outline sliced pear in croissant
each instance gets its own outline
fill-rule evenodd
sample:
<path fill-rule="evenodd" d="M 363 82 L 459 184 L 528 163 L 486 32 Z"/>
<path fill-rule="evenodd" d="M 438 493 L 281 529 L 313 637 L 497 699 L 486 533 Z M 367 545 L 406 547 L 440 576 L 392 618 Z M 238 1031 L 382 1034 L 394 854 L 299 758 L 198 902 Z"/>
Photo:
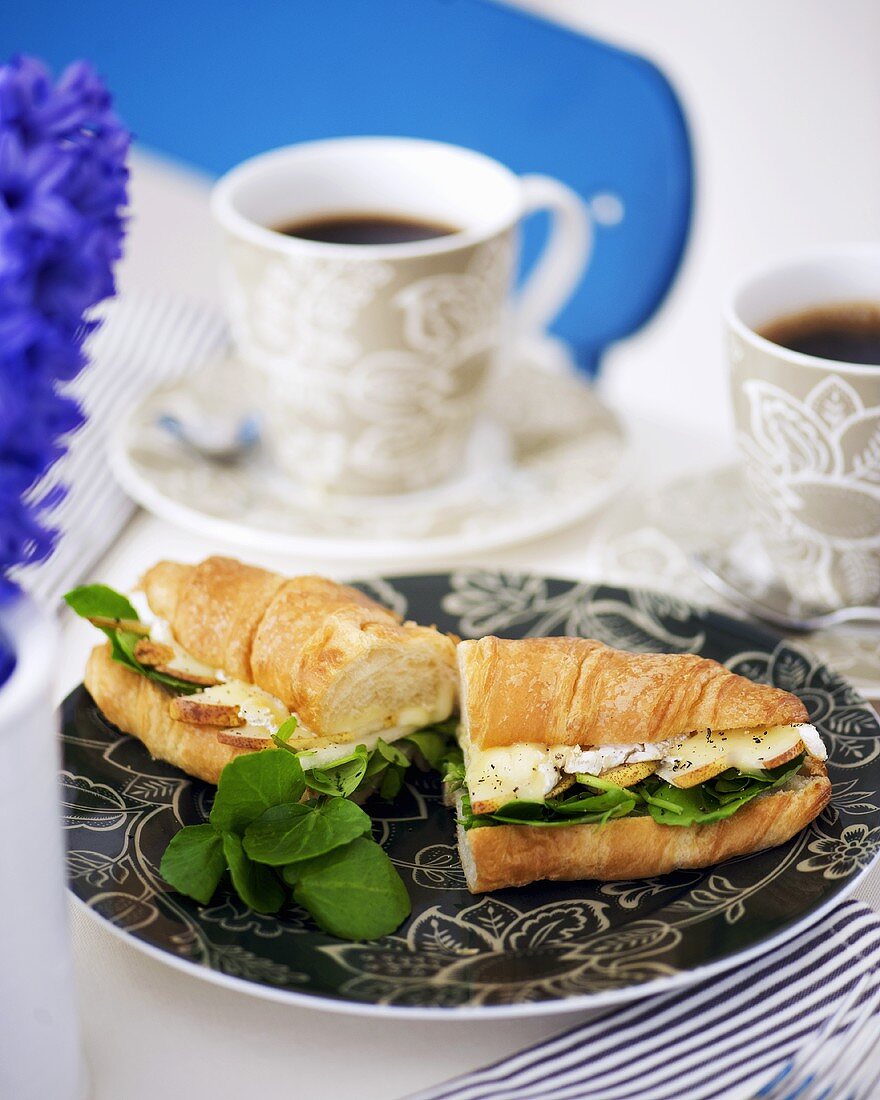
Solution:
<path fill-rule="evenodd" d="M 95 626 L 104 629 L 113 629 L 120 630 L 142 636 L 148 636 L 150 632 L 150 627 L 138 620 L 133 620 L 121 618 L 114 618 L 96 615 L 88 617 L 88 621 Z"/>
<path fill-rule="evenodd" d="M 229 728 L 220 730 L 216 735 L 217 739 L 220 743 L 243 749 L 256 751 L 266 748 L 272 736 L 268 730 L 264 732 L 252 726 L 246 726 L 242 729 Z"/>
<path fill-rule="evenodd" d="M 620 765 L 602 772 L 602 779 L 620 787 L 625 788 L 633 786 L 654 773 L 658 766 L 659 761 L 645 761 Z"/>
<path fill-rule="evenodd" d="M 745 770 L 770 769 L 795 758 L 806 750 L 799 725 L 783 725 L 766 728 L 744 729 L 721 731 L 706 730 L 694 734 L 679 745 L 672 756 L 672 762 L 658 771 L 661 778 L 679 788 L 689 788 L 709 780 L 730 768 Z"/>
<path fill-rule="evenodd" d="M 169 712 L 172 719 L 190 724 L 226 728 L 245 726 L 245 719 L 241 717 L 238 706 L 227 704 L 203 701 L 201 695 L 195 697 L 189 696 L 173 698 L 169 705 Z"/>
<path fill-rule="evenodd" d="M 147 638 L 141 638 L 134 648 L 134 656 L 142 665 L 152 668 L 156 671 L 197 686 L 211 687 L 222 682 L 211 668 L 193 659 L 172 645 Z"/>

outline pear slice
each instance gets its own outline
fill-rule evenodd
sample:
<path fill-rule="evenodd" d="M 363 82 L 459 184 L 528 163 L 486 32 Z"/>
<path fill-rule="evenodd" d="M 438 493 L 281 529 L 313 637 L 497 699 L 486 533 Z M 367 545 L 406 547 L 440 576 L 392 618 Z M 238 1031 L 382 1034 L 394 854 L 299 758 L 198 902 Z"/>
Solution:
<path fill-rule="evenodd" d="M 555 798 L 564 793 L 576 783 L 575 775 L 563 773 L 556 784 L 551 790 L 546 798 Z"/>
<path fill-rule="evenodd" d="M 182 696 L 172 699 L 168 709 L 172 719 L 191 724 L 225 728 L 241 727 L 246 724 L 236 705 L 202 702 L 199 698 Z"/>
<path fill-rule="evenodd" d="M 675 786 L 684 789 L 696 786 L 713 778 L 729 768 L 728 734 L 723 731 L 703 730 L 693 734 L 682 742 L 675 751 L 672 763 L 661 769 L 659 773 L 661 778 Z"/>
<path fill-rule="evenodd" d="M 158 672 L 197 686 L 210 687 L 222 683 L 217 677 L 189 667 L 171 645 L 156 642 L 148 638 L 140 638 L 134 650 L 134 656 L 142 664 Z"/>
<path fill-rule="evenodd" d="M 271 735 L 268 731 L 263 735 L 250 732 L 257 728 L 252 726 L 241 732 L 234 729 L 226 729 L 219 731 L 216 735 L 218 742 L 236 747 L 254 750 L 264 749 L 271 740 Z"/>
<path fill-rule="evenodd" d="M 142 636 L 148 636 L 150 632 L 150 627 L 140 621 L 121 618 L 115 618 L 103 616 L 89 616 L 88 621 L 97 627 L 105 629 L 116 629 Z"/>
<path fill-rule="evenodd" d="M 619 787 L 626 788 L 633 786 L 654 773 L 659 765 L 659 761 L 645 761 L 620 765 L 601 773 L 601 779 L 612 783 Z"/>
<path fill-rule="evenodd" d="M 806 750 L 797 726 L 788 725 L 766 728 L 738 729 L 723 731 L 701 731 L 690 736 L 675 750 L 674 762 L 659 770 L 660 777 L 679 788 L 689 788 L 709 780 L 731 767 L 744 771 L 768 769 L 789 761 Z"/>
<path fill-rule="evenodd" d="M 174 651 L 172 647 L 163 643 L 156 642 L 147 637 L 139 639 L 134 649 L 134 656 L 143 665 L 155 668 L 162 664 L 166 664 L 174 658 Z"/>
<path fill-rule="evenodd" d="M 807 749 L 800 735 L 798 726 L 778 726 L 762 729 L 744 731 L 750 751 L 754 753 L 756 761 L 756 767 L 766 769 L 773 768 L 787 762 Z"/>
<path fill-rule="evenodd" d="M 155 671 L 171 676 L 178 680 L 198 686 L 205 687 L 209 687 L 218 685 L 223 682 L 215 677 L 199 674 L 187 669 L 182 669 L 172 664 L 164 664 L 155 666 Z"/>

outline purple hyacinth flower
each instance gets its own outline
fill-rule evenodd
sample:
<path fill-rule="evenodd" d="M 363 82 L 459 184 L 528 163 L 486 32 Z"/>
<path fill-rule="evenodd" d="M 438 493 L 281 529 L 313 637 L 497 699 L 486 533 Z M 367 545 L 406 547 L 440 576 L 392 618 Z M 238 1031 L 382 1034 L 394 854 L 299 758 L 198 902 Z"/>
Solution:
<path fill-rule="evenodd" d="M 128 175 L 126 159 L 131 137 L 114 113 L 109 92 L 88 62 L 74 62 L 56 82 L 41 61 L 21 55 L 0 67 L 0 596 L 15 590 L 8 576 L 12 569 L 46 559 L 60 534 L 50 526 L 49 515 L 64 491 L 59 486 L 42 493 L 38 486 L 51 467 L 66 451 L 70 434 L 84 422 L 81 408 L 63 389 L 86 365 L 84 339 L 95 326 L 88 313 L 100 302 L 115 293 L 113 268 L 122 251 Z"/>

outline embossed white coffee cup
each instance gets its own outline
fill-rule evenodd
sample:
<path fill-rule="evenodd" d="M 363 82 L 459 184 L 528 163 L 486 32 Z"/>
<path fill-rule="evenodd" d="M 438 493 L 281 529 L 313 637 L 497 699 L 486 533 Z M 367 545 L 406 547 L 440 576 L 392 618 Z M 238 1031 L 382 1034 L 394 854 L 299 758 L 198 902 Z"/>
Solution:
<path fill-rule="evenodd" d="M 831 248 L 797 257 L 747 278 L 733 294 L 726 311 L 734 414 L 753 520 L 779 575 L 796 598 L 829 607 L 880 601 L 880 367 L 832 361 L 786 349 L 757 334 L 772 321 L 817 307 L 867 301 L 880 303 L 880 245 L 866 244 Z"/>
<path fill-rule="evenodd" d="M 241 356 L 264 373 L 266 438 L 282 471 L 310 488 L 356 494 L 386 494 L 424 489 L 452 477 L 461 461 L 503 340 L 515 333 L 540 331 L 557 313 L 579 281 L 590 255 L 591 227 L 585 203 L 568 187 L 546 176 L 518 177 L 493 159 L 464 148 L 416 139 L 359 137 L 304 143 L 257 156 L 232 170 L 215 185 L 211 206 L 227 241 L 226 296 L 233 337 Z M 398 244 L 344 245 L 296 238 L 276 231 L 281 226 L 339 214 L 375 213 L 453 226 L 456 232 L 430 239 Z M 554 215 L 548 245 L 509 310 L 520 219 L 541 208 Z"/>

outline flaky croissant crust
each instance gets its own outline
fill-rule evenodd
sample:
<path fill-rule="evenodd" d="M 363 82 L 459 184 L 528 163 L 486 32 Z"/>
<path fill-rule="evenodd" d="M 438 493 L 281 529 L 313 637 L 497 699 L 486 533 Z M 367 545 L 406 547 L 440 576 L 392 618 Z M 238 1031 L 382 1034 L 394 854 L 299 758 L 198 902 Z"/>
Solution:
<path fill-rule="evenodd" d="M 509 640 L 490 637 L 459 643 L 458 656 L 461 681 L 463 727 L 471 742 L 479 748 L 534 742 L 550 745 L 602 746 L 627 743 L 656 742 L 699 729 L 724 729 L 795 724 L 809 721 L 804 704 L 793 694 L 736 675 L 714 660 L 690 654 L 634 654 L 617 650 L 593 640 L 563 637 Z"/>
<path fill-rule="evenodd" d="M 315 575 L 289 578 L 224 557 L 212 557 L 195 566 L 162 561 L 147 572 L 140 582 L 153 612 L 167 620 L 181 646 L 203 662 L 223 670 L 226 676 L 255 684 L 277 697 L 309 727 L 323 734 L 344 736 L 393 725 L 407 708 L 425 706 L 432 710 L 427 722 L 441 720 L 451 712 L 455 693 L 455 655 L 452 641 L 434 629 L 400 621 L 396 615 L 356 589 Z"/>

